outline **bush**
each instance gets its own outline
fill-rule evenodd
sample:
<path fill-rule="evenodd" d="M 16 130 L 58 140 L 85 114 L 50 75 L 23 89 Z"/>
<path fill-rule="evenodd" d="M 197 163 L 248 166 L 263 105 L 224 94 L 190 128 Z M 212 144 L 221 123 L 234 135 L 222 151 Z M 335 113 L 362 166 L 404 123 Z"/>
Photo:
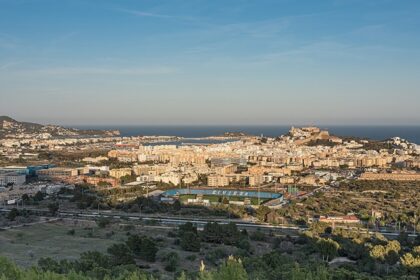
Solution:
<path fill-rule="evenodd" d="M 180 238 L 180 245 L 183 250 L 193 252 L 199 252 L 201 247 L 200 240 L 197 234 L 192 232 L 184 232 Z"/>
<path fill-rule="evenodd" d="M 124 225 L 122 228 L 123 231 L 130 231 L 135 229 L 134 225 Z"/>
<path fill-rule="evenodd" d="M 169 272 L 175 272 L 179 264 L 179 255 L 175 252 L 171 252 L 165 256 L 163 260 L 164 260 L 165 264 L 165 270 Z"/>
<path fill-rule="evenodd" d="M 241 249 L 246 251 L 250 251 L 251 249 L 251 245 L 249 241 L 248 240 L 248 239 L 243 238 L 236 244 L 236 248 L 237 247 Z"/>
<path fill-rule="evenodd" d="M 221 225 L 217 223 L 207 223 L 204 228 L 201 234 L 203 241 L 211 243 L 216 243 L 228 245 L 235 245 L 241 238 L 241 233 L 237 228 L 236 224 L 232 223 L 225 225 Z"/>
<path fill-rule="evenodd" d="M 260 230 L 256 230 L 258 231 L 255 231 L 251 234 L 250 239 L 254 241 L 266 241 L 266 235 L 262 232 Z"/>
<path fill-rule="evenodd" d="M 10 221 L 14 221 L 19 214 L 19 211 L 15 208 L 14 208 L 8 213 L 7 217 Z"/>
<path fill-rule="evenodd" d="M 110 218 L 100 217 L 96 222 L 99 228 L 104 228 L 108 226 L 111 222 L 111 219 Z"/>
<path fill-rule="evenodd" d="M 111 263 L 115 266 L 121 265 L 134 264 L 135 262 L 132 253 L 129 249 L 126 244 L 115 244 L 113 245 L 107 249 L 108 254 L 110 254 L 110 259 Z"/>
<path fill-rule="evenodd" d="M 56 214 L 59 209 L 59 203 L 57 202 L 52 202 L 54 203 L 49 203 L 48 206 L 48 208 L 51 214 L 54 215 Z"/>
<path fill-rule="evenodd" d="M 137 257 L 143 260 L 151 262 L 154 262 L 155 260 L 158 249 L 155 241 L 147 237 L 143 236 L 135 235 L 131 235 L 126 242 L 126 244 L 129 250 Z"/>
<path fill-rule="evenodd" d="M 225 250 L 221 248 L 217 248 L 207 253 L 205 257 L 206 259 L 206 260 L 215 265 L 217 265 L 220 260 L 225 258 L 229 255 L 228 254 Z"/>
<path fill-rule="evenodd" d="M 197 259 L 197 255 L 190 255 L 185 258 L 190 261 L 195 261 Z"/>

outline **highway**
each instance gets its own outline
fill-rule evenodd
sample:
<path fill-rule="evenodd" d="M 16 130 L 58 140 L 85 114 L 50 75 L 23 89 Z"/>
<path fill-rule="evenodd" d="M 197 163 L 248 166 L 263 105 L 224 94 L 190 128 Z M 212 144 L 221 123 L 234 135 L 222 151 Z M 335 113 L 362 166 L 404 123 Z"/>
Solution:
<path fill-rule="evenodd" d="M 248 222 L 237 219 L 222 219 L 200 218 L 174 217 L 149 216 L 129 215 L 119 215 L 91 213 L 60 212 L 61 217 L 91 218 L 98 218 L 103 217 L 116 219 L 120 219 L 155 222 L 159 224 L 178 226 L 190 222 L 200 228 L 204 227 L 204 225 L 210 222 L 216 222 L 220 224 L 227 224 L 232 222 L 236 224 L 238 228 L 245 229 L 256 229 L 283 232 L 288 231 L 296 234 L 305 231 L 309 228 L 305 226 L 277 225 L 274 225 L 259 223 Z M 390 232 L 385 230 L 373 231 L 368 231 L 362 228 L 367 233 L 371 234 L 380 233 L 385 236 L 392 237 L 400 236 L 398 232 Z M 360 230 L 360 228 L 343 226 L 336 226 L 336 228 L 342 228 L 348 230 Z M 417 237 L 418 233 L 409 233 L 408 237 Z"/>
<path fill-rule="evenodd" d="M 232 222 L 236 224 L 238 228 L 249 229 L 260 229 L 281 231 L 288 230 L 296 232 L 301 231 L 306 229 L 304 228 L 293 226 L 283 225 L 279 226 L 249 222 L 237 219 L 228 219 L 206 218 L 175 217 L 165 217 L 153 215 L 139 215 L 117 214 L 106 213 L 88 212 L 90 213 L 82 212 L 83 213 L 65 211 L 61 211 L 57 214 L 62 217 L 68 217 L 92 219 L 100 218 L 100 217 L 124 220 L 143 221 L 149 222 L 153 222 L 164 225 L 169 225 L 178 226 L 184 224 L 188 222 L 192 223 L 198 227 L 204 227 L 207 223 L 212 222 L 216 222 L 220 224 L 227 224 Z"/>

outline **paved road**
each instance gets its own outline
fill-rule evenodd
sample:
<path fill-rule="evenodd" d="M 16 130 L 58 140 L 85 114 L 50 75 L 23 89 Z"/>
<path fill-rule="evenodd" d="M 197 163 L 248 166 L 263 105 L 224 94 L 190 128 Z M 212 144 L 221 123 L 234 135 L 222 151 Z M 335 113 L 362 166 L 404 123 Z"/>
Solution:
<path fill-rule="evenodd" d="M 145 221 L 154 222 L 158 224 L 176 226 L 190 222 L 194 224 L 198 227 L 202 227 L 209 222 L 216 222 L 220 224 L 227 224 L 231 222 L 235 223 L 240 229 L 254 229 L 267 230 L 275 232 L 297 234 L 308 229 L 308 227 L 304 226 L 278 225 L 274 225 L 250 222 L 239 219 L 211 218 L 203 217 L 198 218 L 194 217 L 163 216 L 154 214 L 128 214 L 123 212 L 107 211 L 100 212 L 86 211 L 58 211 L 57 215 L 64 218 L 87 219 L 96 219 L 102 217 L 122 220 Z M 354 227 L 342 226 L 336 226 L 336 228 L 342 228 L 346 230 L 363 230 L 371 234 L 380 233 L 385 236 L 392 237 L 400 236 L 398 232 L 391 232 L 385 229 L 380 229 L 377 231 L 367 231 L 367 229 L 362 229 Z M 33 208 L 25 208 L 28 210 L 40 212 L 49 212 L 48 210 Z M 418 233 L 410 233 L 408 237 L 417 237 Z M 8 212 L 11 209 L 0 208 L 0 211 Z"/>

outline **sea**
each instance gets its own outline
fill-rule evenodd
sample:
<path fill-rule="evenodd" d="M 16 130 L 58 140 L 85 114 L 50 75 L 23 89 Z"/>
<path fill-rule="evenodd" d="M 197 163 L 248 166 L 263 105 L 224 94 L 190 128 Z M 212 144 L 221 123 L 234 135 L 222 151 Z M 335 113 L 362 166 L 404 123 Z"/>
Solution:
<path fill-rule="evenodd" d="M 226 132 L 242 132 L 247 134 L 260 136 L 275 137 L 286 134 L 290 130 L 291 126 L 270 126 L 266 125 L 254 126 L 199 126 L 194 125 L 170 126 L 138 126 L 93 125 L 89 126 L 77 126 L 81 129 L 96 129 L 119 130 L 122 136 L 158 136 L 162 135 L 169 136 L 176 136 L 190 138 L 189 142 L 194 142 L 194 138 L 200 138 L 212 136 L 219 136 Z M 350 136 L 375 140 L 383 140 L 395 137 L 400 137 L 413 143 L 420 144 L 420 125 L 418 126 L 318 126 L 322 129 L 328 130 L 332 135 L 341 136 Z"/>

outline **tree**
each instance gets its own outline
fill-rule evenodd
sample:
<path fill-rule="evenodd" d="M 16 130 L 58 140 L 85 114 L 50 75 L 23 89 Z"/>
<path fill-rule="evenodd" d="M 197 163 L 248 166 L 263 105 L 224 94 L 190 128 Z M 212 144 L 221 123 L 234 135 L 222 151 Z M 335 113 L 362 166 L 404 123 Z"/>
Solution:
<path fill-rule="evenodd" d="M 100 217 L 96 222 L 99 228 L 104 228 L 108 226 L 111 222 L 111 219 L 109 218 L 104 217 Z"/>
<path fill-rule="evenodd" d="M 250 236 L 250 239 L 254 241 L 264 241 L 266 240 L 266 236 L 261 230 L 257 229 L 257 230 L 253 232 Z"/>
<path fill-rule="evenodd" d="M 203 240 L 203 241 L 211 243 L 221 243 L 223 242 L 222 229 L 220 225 L 218 223 L 214 222 L 210 222 L 205 225 L 201 235 Z"/>
<path fill-rule="evenodd" d="M 193 232 L 187 231 L 180 236 L 180 245 L 183 250 L 193 252 L 199 252 L 201 247 L 200 240 L 197 234 Z"/>
<path fill-rule="evenodd" d="M 384 261 L 387 253 L 386 252 L 385 246 L 381 245 L 376 245 L 372 247 L 369 253 L 371 257 L 375 259 L 380 261 Z"/>
<path fill-rule="evenodd" d="M 58 273 L 61 273 L 61 268 L 59 262 L 56 261 L 49 257 L 45 258 L 42 258 L 38 260 L 38 266 L 44 271 L 50 271 Z"/>
<path fill-rule="evenodd" d="M 401 256 L 401 261 L 402 265 L 406 267 L 408 270 L 413 271 L 418 271 L 419 274 L 420 272 L 420 256 L 413 256 L 413 254 L 411 253 L 405 253 L 402 258 Z"/>
<path fill-rule="evenodd" d="M 38 191 L 33 198 L 35 202 L 36 201 L 38 202 L 43 200 L 44 198 L 44 194 L 40 191 Z"/>
<path fill-rule="evenodd" d="M 369 253 L 371 257 L 377 260 L 382 262 L 386 261 L 387 263 L 392 264 L 396 263 L 399 259 L 399 252 L 401 251 L 401 247 L 399 242 L 395 240 L 391 241 L 390 241 L 385 245 L 376 245 L 372 247 Z"/>
<path fill-rule="evenodd" d="M 30 199 L 28 194 L 24 194 L 22 195 L 22 199 L 24 202 L 28 202 L 29 200 Z"/>
<path fill-rule="evenodd" d="M 48 208 L 51 214 L 53 215 L 57 214 L 56 213 L 59 209 L 59 203 L 57 202 L 52 202 L 54 203 L 49 203 L 48 206 Z"/>
<path fill-rule="evenodd" d="M 266 222 L 267 214 L 271 212 L 271 209 L 266 206 L 260 206 L 256 211 L 256 216 L 258 219 L 259 220 L 263 222 Z"/>
<path fill-rule="evenodd" d="M 187 222 L 187 223 L 180 225 L 178 228 L 179 235 L 181 235 L 186 232 L 191 232 L 197 234 L 197 229 L 191 222 Z"/>
<path fill-rule="evenodd" d="M 226 225 L 221 225 L 215 222 L 211 223 L 207 223 L 204 227 L 203 231 L 201 233 L 202 240 L 206 242 L 212 243 L 216 243 L 230 245 L 236 245 L 241 238 L 241 234 L 237 227 L 235 223 L 230 223 Z"/>
<path fill-rule="evenodd" d="M 173 203 L 173 207 L 174 211 L 180 211 L 182 207 L 181 208 L 181 204 L 179 200 L 177 200 Z"/>
<path fill-rule="evenodd" d="M 386 261 L 390 264 L 394 264 L 399 261 L 399 252 L 401 251 L 401 247 L 399 242 L 396 240 L 392 240 L 394 241 L 390 241 L 386 246 Z"/>
<path fill-rule="evenodd" d="M 420 267 L 420 258 L 418 257 L 412 256 L 414 255 L 410 253 L 406 253 L 401 259 L 401 261 L 404 266 L 411 267 Z"/>
<path fill-rule="evenodd" d="M 17 216 L 19 215 L 19 211 L 15 208 L 14 208 L 8 213 L 7 217 L 10 221 L 14 221 Z"/>
<path fill-rule="evenodd" d="M 156 258 L 156 254 L 158 250 L 157 246 L 155 241 L 147 237 L 143 236 L 135 235 L 131 235 L 126 242 L 126 245 L 129 250 L 137 257 L 143 260 L 150 262 L 154 262 Z"/>
<path fill-rule="evenodd" d="M 197 229 L 191 222 L 188 222 L 184 224 L 179 226 L 178 231 L 178 235 L 180 239 L 180 245 L 183 250 L 188 251 L 195 252 L 199 252 L 200 250 L 201 245 L 200 244 L 200 240 Z"/>
<path fill-rule="evenodd" d="M 179 264 L 179 255 L 175 252 L 171 252 L 164 257 L 165 266 L 165 270 L 169 272 L 175 272 Z"/>
<path fill-rule="evenodd" d="M 89 251 L 81 254 L 80 259 L 74 263 L 74 266 L 75 270 L 80 271 L 86 272 L 94 270 L 96 268 L 107 268 L 111 266 L 111 258 L 104 254 L 96 251 Z"/>
<path fill-rule="evenodd" d="M 136 176 L 130 175 L 126 175 L 120 178 L 120 180 L 121 184 L 124 185 L 128 183 L 136 181 Z"/>
<path fill-rule="evenodd" d="M 340 246 L 337 242 L 329 238 L 327 239 L 321 238 L 316 242 L 316 246 L 318 250 L 322 256 L 323 260 L 328 262 L 330 260 L 334 258 L 337 254 L 338 250 Z"/>
<path fill-rule="evenodd" d="M 135 262 L 132 254 L 126 244 L 115 244 L 113 245 L 107 249 L 108 254 L 110 254 L 110 260 L 112 265 L 116 266 L 121 265 L 134 264 Z"/>
<path fill-rule="evenodd" d="M 105 187 L 103 188 L 107 187 L 111 187 L 113 185 L 110 183 L 105 181 L 101 181 L 99 182 L 98 183 L 99 188 L 100 187 Z"/>
<path fill-rule="evenodd" d="M 222 264 L 218 270 L 214 275 L 214 279 L 233 280 L 249 280 L 248 275 L 246 271 L 243 266 L 242 261 L 231 256 L 224 264 Z"/>
<path fill-rule="evenodd" d="M 236 225 L 237 224 L 230 222 L 232 223 L 222 226 L 223 242 L 224 244 L 229 245 L 234 245 L 239 241 L 240 237 L 241 234 Z"/>

